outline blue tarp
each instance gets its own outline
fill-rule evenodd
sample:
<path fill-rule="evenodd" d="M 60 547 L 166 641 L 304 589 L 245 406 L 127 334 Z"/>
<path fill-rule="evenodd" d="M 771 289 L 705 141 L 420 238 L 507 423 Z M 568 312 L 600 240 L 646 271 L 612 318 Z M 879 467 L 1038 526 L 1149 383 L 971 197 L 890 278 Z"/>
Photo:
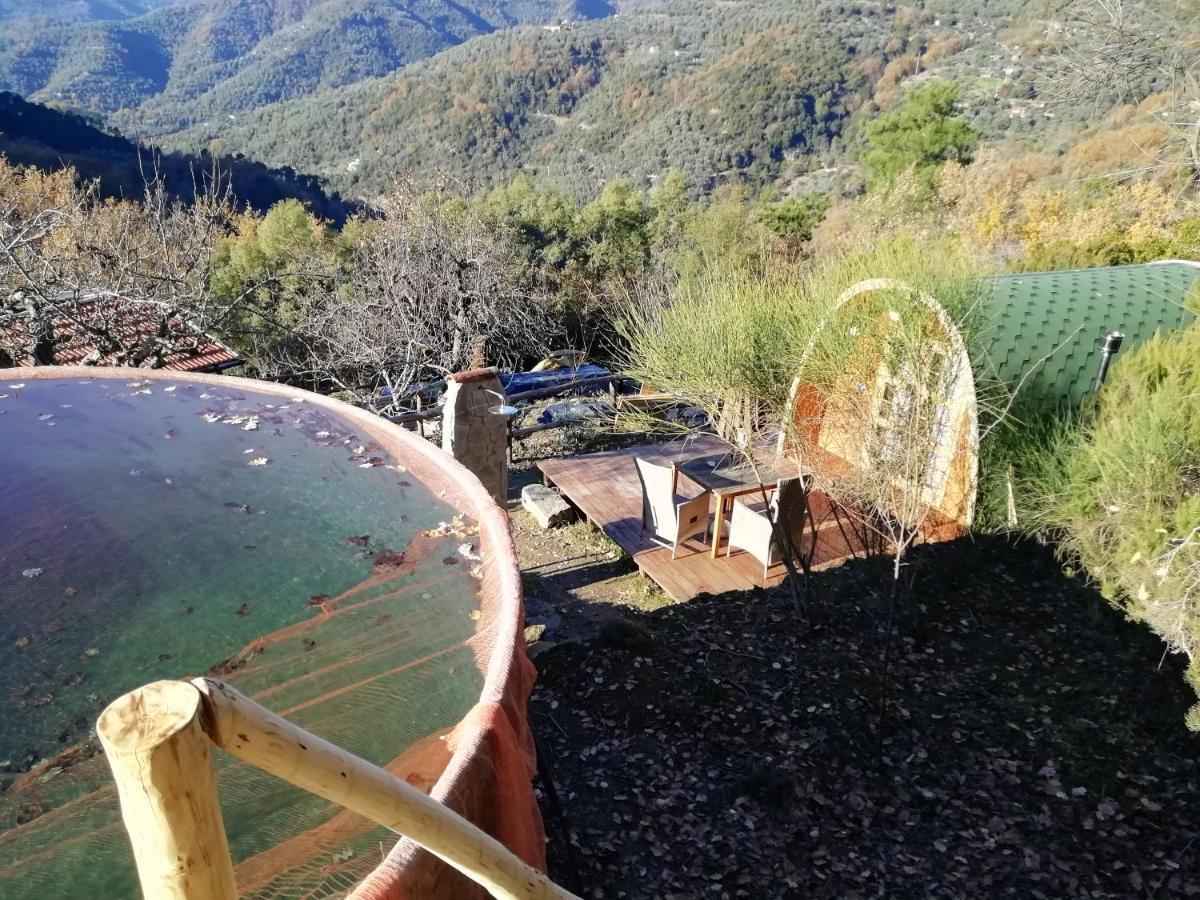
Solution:
<path fill-rule="evenodd" d="M 603 367 L 591 364 L 586 364 L 576 369 L 565 368 L 534 372 L 503 373 L 499 376 L 506 394 L 514 394 L 551 387 L 578 379 L 607 376 L 613 373 Z M 606 392 L 606 385 L 600 384 L 579 389 L 579 394 L 594 394 Z"/>
<path fill-rule="evenodd" d="M 586 364 L 576 369 L 567 368 L 533 372 L 500 373 L 499 378 L 506 394 L 512 394 L 551 387 L 578 379 L 606 376 L 612 374 L 607 368 L 591 364 Z M 402 399 L 438 392 L 444 387 L 445 381 L 440 379 L 435 381 L 409 386 L 399 393 Z M 593 395 L 607 392 L 607 385 L 600 384 L 581 388 L 576 393 L 583 395 Z M 379 399 L 388 400 L 392 392 L 384 388 L 379 391 Z"/>

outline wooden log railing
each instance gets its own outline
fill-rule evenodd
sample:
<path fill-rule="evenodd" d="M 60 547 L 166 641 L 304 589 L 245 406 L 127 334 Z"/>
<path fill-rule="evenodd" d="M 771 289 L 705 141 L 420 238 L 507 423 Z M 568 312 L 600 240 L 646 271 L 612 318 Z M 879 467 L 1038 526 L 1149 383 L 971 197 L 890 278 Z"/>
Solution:
<path fill-rule="evenodd" d="M 157 681 L 118 698 L 102 712 L 96 728 L 115 778 L 124 823 L 129 834 L 143 894 L 150 900 L 236 900 L 234 872 L 221 815 L 211 757 L 214 744 L 237 758 L 413 840 L 502 900 L 578 900 L 486 833 L 403 780 L 280 717 L 220 681 L 200 677 L 191 681 Z"/>
<path fill-rule="evenodd" d="M 402 424 L 435 419 L 441 417 L 443 413 L 443 409 L 441 405 L 437 405 L 428 409 L 416 410 L 401 414 L 387 417 L 390 422 L 397 424 Z"/>

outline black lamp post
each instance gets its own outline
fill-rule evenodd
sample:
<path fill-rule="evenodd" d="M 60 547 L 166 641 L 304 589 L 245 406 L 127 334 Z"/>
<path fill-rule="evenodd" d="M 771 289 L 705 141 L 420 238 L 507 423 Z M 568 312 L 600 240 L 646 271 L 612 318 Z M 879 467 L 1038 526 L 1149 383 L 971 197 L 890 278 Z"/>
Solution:
<path fill-rule="evenodd" d="M 1112 330 L 1104 332 L 1098 342 L 1101 353 L 1100 364 L 1093 387 L 1094 392 L 1098 391 L 1104 382 L 1112 359 L 1120 350 L 1124 336 L 1122 332 Z"/>

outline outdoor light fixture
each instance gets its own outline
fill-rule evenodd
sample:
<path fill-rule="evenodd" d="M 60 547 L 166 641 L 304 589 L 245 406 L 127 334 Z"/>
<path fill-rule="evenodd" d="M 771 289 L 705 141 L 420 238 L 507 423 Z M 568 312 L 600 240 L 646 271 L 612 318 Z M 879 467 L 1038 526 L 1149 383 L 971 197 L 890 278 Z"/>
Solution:
<path fill-rule="evenodd" d="M 1125 335 L 1120 331 L 1111 330 L 1105 332 L 1098 341 L 1101 354 L 1100 364 L 1092 391 L 1098 391 L 1105 380 L 1112 358 L 1119 352 Z"/>
<path fill-rule="evenodd" d="M 488 389 L 487 393 L 497 398 L 500 403 L 487 409 L 490 414 L 499 415 L 507 417 L 511 417 L 515 415 L 519 412 L 518 408 L 504 402 L 506 398 L 503 394 Z"/>

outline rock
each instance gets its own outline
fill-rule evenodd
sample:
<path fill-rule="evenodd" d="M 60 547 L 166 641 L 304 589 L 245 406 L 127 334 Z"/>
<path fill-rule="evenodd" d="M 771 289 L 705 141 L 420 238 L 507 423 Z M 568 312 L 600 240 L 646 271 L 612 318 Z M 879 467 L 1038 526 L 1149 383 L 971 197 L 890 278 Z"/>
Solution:
<path fill-rule="evenodd" d="M 561 622 L 561 616 L 551 604 L 538 597 L 526 597 L 525 602 L 526 611 L 525 622 L 526 627 L 541 625 L 545 626 L 544 637 L 546 633 L 553 633 L 559 626 Z"/>
<path fill-rule="evenodd" d="M 528 651 L 529 659 L 535 660 L 544 655 L 551 652 L 552 649 L 558 647 L 558 644 L 551 641 L 539 641 L 538 643 L 530 644 Z"/>
<path fill-rule="evenodd" d="M 524 630 L 524 636 L 527 644 L 532 644 L 542 639 L 546 631 L 546 624 L 532 624 L 526 626 Z"/>
<path fill-rule="evenodd" d="M 543 485 L 534 484 L 523 487 L 521 494 L 521 505 L 535 520 L 541 528 L 547 529 L 567 524 L 575 519 L 575 510 L 563 498 L 557 490 Z"/>

